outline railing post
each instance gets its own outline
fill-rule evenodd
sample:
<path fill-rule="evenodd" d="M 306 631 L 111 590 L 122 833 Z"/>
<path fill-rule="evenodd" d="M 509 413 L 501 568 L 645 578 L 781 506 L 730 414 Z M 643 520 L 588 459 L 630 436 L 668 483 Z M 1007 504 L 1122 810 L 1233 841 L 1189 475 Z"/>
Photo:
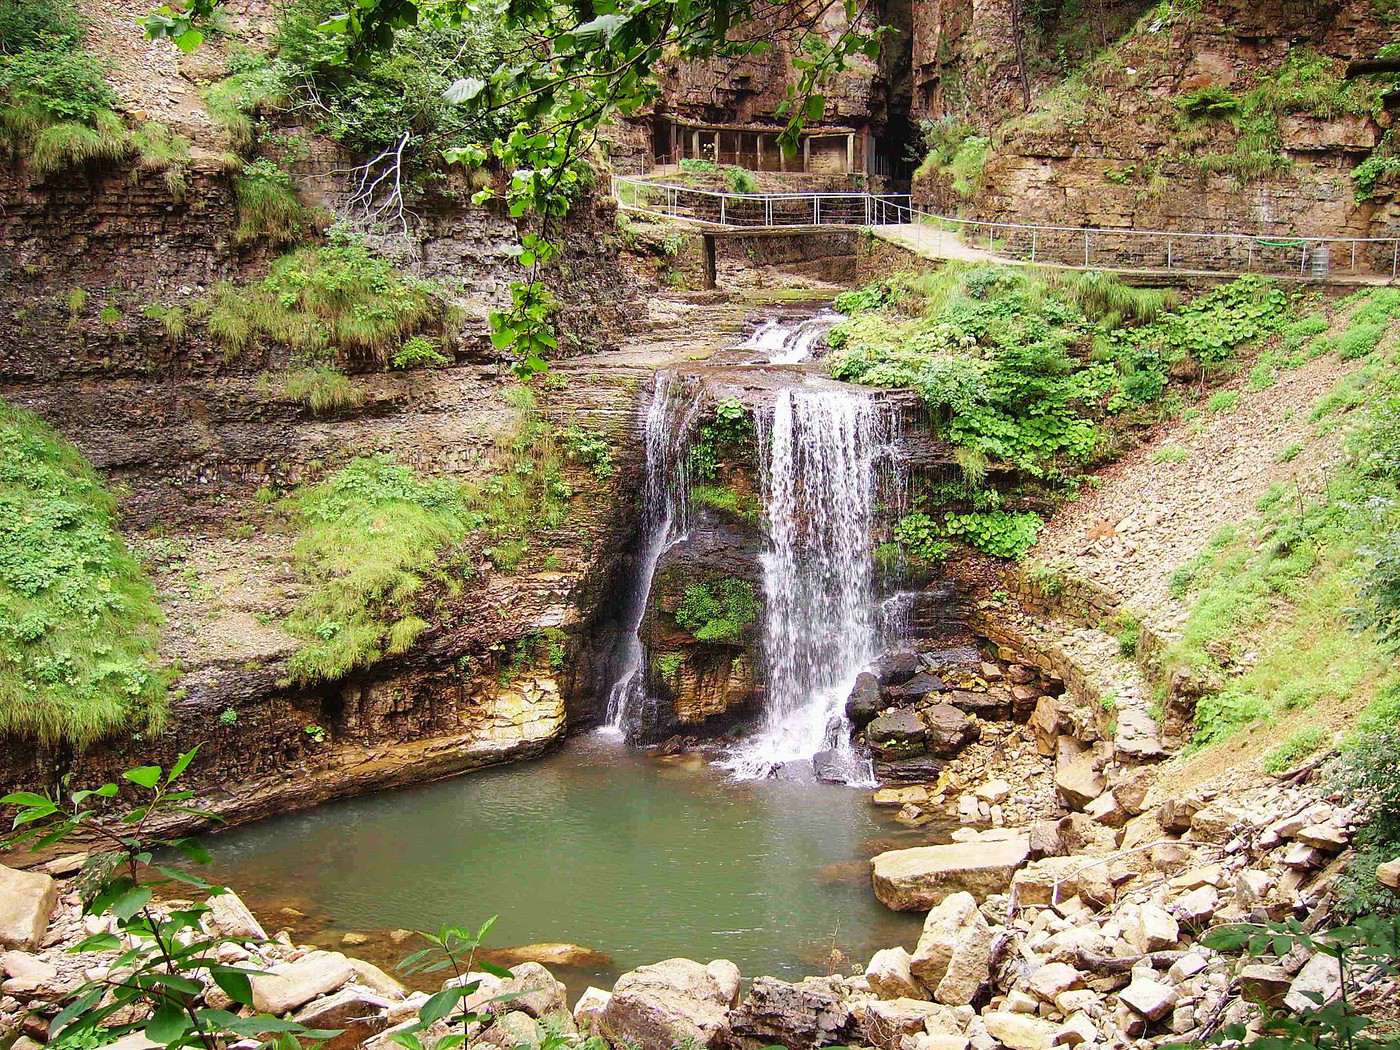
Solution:
<path fill-rule="evenodd" d="M 1090 258 L 1090 233 L 1087 228 L 1084 232 L 1084 264 L 1087 268 L 1089 264 Z"/>
<path fill-rule="evenodd" d="M 1355 274 L 1356 266 L 1356 242 L 1354 239 L 1351 243 L 1350 262 L 1350 271 Z"/>
<path fill-rule="evenodd" d="M 1032 233 L 1031 259 L 1032 263 L 1036 261 L 1038 242 L 1038 231 L 1033 228 Z"/>
<path fill-rule="evenodd" d="M 1173 268 L 1173 243 L 1171 238 L 1168 238 L 1167 243 L 1167 269 L 1170 270 Z"/>
<path fill-rule="evenodd" d="M 813 226 L 820 225 L 820 197 L 814 194 L 813 201 Z"/>
<path fill-rule="evenodd" d="M 1392 281 L 1397 277 L 1397 263 L 1400 263 L 1400 240 L 1393 242 L 1392 275 Z"/>

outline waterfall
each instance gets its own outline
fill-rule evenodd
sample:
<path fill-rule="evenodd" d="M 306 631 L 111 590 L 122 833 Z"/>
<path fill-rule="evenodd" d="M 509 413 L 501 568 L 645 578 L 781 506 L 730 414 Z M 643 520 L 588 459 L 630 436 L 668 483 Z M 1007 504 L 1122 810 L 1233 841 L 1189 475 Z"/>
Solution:
<path fill-rule="evenodd" d="M 758 351 L 762 356 L 761 363 L 776 364 L 794 364 L 810 359 L 814 350 L 830 330 L 843 316 L 834 311 L 826 310 L 794 323 L 787 319 L 771 319 L 764 322 L 752 333 L 740 349 Z"/>
<path fill-rule="evenodd" d="M 763 478 L 770 544 L 762 562 L 765 603 L 764 654 L 768 677 L 768 696 L 764 719 L 756 735 L 736 749 L 728 764 L 739 776 L 764 776 L 787 762 L 809 761 L 821 753 L 825 774 L 852 782 L 869 780 L 869 766 L 854 754 L 844 707 L 856 675 L 879 654 L 882 620 L 876 603 L 871 538 L 877 490 L 891 444 L 892 421 L 867 394 L 841 390 L 784 389 L 778 393 L 771 419 L 761 427 L 760 446 L 768 449 Z"/>
<path fill-rule="evenodd" d="M 641 534 L 636 570 L 622 605 L 622 629 L 612 661 L 613 683 L 609 691 L 605 730 L 622 737 L 634 724 L 646 698 L 645 649 L 639 636 L 658 564 L 665 551 L 685 537 L 689 519 L 686 453 L 689 434 L 699 403 L 692 388 L 672 371 L 658 372 L 644 420 L 645 472 Z"/>

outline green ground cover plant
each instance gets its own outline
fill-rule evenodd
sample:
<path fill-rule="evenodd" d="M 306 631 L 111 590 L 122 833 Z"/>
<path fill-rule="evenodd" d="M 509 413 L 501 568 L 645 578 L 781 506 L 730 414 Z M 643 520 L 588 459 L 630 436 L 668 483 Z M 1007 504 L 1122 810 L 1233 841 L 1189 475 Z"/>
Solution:
<path fill-rule="evenodd" d="M 732 485 L 710 484 L 694 484 L 690 490 L 690 500 L 697 505 L 707 507 L 729 515 L 749 525 L 755 525 L 760 521 L 762 514 L 762 505 L 760 500 L 752 494 L 741 492 Z"/>
<path fill-rule="evenodd" d="M 153 585 L 117 531 L 116 502 L 81 454 L 38 418 L 0 401 L 0 570 L 0 732 L 79 747 L 116 732 L 155 732 L 166 719 L 168 673 L 159 666 L 156 647 L 161 619 Z"/>
<path fill-rule="evenodd" d="M 719 580 L 692 584 L 686 588 L 674 615 L 677 625 L 690 633 L 700 642 L 731 643 L 738 641 L 755 620 L 759 609 L 758 597 L 752 584 L 742 579 L 728 577 Z"/>

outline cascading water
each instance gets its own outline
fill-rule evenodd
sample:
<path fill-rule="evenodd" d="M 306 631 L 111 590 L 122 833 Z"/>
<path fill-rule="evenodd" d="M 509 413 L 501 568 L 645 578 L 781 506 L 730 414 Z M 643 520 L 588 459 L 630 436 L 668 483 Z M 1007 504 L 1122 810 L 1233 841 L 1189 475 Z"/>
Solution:
<path fill-rule="evenodd" d="M 871 397 L 851 390 L 798 388 L 779 391 L 770 421 L 765 421 L 760 436 L 768 451 L 763 480 L 770 546 L 762 561 L 765 600 L 764 653 L 769 685 L 765 716 L 758 733 L 732 753 L 728 766 L 741 777 L 766 776 L 787 763 L 821 758 L 820 775 L 853 783 L 870 781 L 869 765 L 853 752 L 844 706 L 857 674 L 875 658 L 881 645 L 882 619 L 876 604 L 871 536 L 882 466 L 891 449 L 891 420 Z"/>
<path fill-rule="evenodd" d="M 622 629 L 612 662 L 613 682 L 609 692 L 605 731 L 616 736 L 626 735 L 646 700 L 645 649 L 639 636 L 658 563 L 667 549 L 684 539 L 689 519 L 688 493 L 689 485 L 685 453 L 689 434 L 699 403 L 691 386 L 673 372 L 658 372 L 644 422 L 645 452 L 645 484 L 640 548 L 631 588 L 623 602 Z"/>
<path fill-rule="evenodd" d="M 834 311 L 826 310 L 795 323 L 787 319 L 771 319 L 762 323 L 743 345 L 741 349 L 756 351 L 761 355 L 761 363 L 774 364 L 795 364 L 810 359 L 818 344 L 843 316 Z"/>

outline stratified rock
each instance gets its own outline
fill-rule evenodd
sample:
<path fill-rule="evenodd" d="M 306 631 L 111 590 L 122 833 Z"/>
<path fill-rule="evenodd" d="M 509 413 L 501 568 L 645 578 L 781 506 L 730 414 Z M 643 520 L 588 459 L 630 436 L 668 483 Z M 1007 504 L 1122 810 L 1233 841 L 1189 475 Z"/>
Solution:
<path fill-rule="evenodd" d="M 927 672 L 919 672 L 902 685 L 891 687 L 887 691 L 892 697 L 896 697 L 906 702 L 910 700 L 916 700 L 947 689 L 946 683 L 938 677 Z"/>
<path fill-rule="evenodd" d="M 866 726 L 866 740 L 875 753 L 884 759 L 897 759 L 925 754 L 926 748 L 926 728 L 914 711 L 907 709 L 896 709 L 883 713 Z"/>
<path fill-rule="evenodd" d="M 1333 822 L 1329 821 L 1307 826 L 1299 830 L 1295 837 L 1298 841 L 1326 852 L 1337 852 L 1345 848 L 1350 841 L 1350 834 Z"/>
<path fill-rule="evenodd" d="M 1115 756 L 1121 761 L 1152 761 L 1165 757 L 1166 752 L 1161 742 L 1159 728 L 1148 711 L 1140 707 L 1123 707 L 1116 714 L 1116 729 L 1113 741 Z"/>
<path fill-rule="evenodd" d="M 846 715 L 855 728 L 862 728 L 874 719 L 878 713 L 881 705 L 880 684 L 878 677 L 870 672 L 863 672 L 857 676 L 845 707 Z"/>
<path fill-rule="evenodd" d="M 1044 695 L 1039 697 L 1029 721 L 1032 730 L 1037 753 L 1047 757 L 1055 755 L 1057 739 L 1063 727 L 1058 701 L 1055 697 Z"/>
<path fill-rule="evenodd" d="M 31 949 L 39 947 L 43 940 L 58 896 L 57 886 L 53 878 L 45 874 L 21 871 L 0 865 L 0 947 Z"/>
<path fill-rule="evenodd" d="M 730 1012 L 738 995 L 738 968 L 723 959 L 704 965 L 689 959 L 675 958 L 639 968 L 622 975 L 616 983 L 611 997 L 598 1020 L 598 1031 L 613 1044 L 632 1043 L 642 1050 L 667 1050 L 690 1043 L 706 1047 L 717 1047 L 728 1037 Z"/>
<path fill-rule="evenodd" d="M 971 1002 L 982 985 L 989 979 L 993 931 L 978 909 L 977 902 L 970 893 L 960 892 L 949 896 L 930 910 L 910 964 L 911 973 L 931 990 L 938 1002 L 949 1005 L 964 1005 Z"/>
<path fill-rule="evenodd" d="M 1287 971 L 1280 965 L 1259 963 L 1244 966 L 1239 972 L 1238 977 L 1241 994 L 1247 1001 L 1276 1007 L 1281 1004 L 1290 987 L 1291 979 Z"/>
<path fill-rule="evenodd" d="M 809 1050 L 848 1043 L 856 1034 L 856 1023 L 849 1006 L 830 978 L 808 978 L 799 983 L 788 983 L 768 976 L 755 979 L 744 1001 L 730 1016 L 731 1036 L 735 1043 L 746 1050 L 778 1044 L 793 1050 Z"/>
<path fill-rule="evenodd" d="M 929 755 L 921 755 L 889 761 L 876 761 L 876 776 L 883 782 L 910 783 L 934 782 L 947 764 L 946 760 Z"/>
<path fill-rule="evenodd" d="M 924 988 L 913 978 L 910 967 L 911 955 L 902 946 L 877 951 L 872 957 L 864 973 L 871 991 L 883 999 L 914 998 L 925 998 Z"/>
<path fill-rule="evenodd" d="M 976 723 L 959 709 L 949 704 L 938 703 L 923 711 L 923 719 L 927 729 L 926 738 L 929 752 L 942 756 L 952 756 L 978 737 L 979 731 Z"/>
<path fill-rule="evenodd" d="M 872 882 L 877 898 L 888 907 L 897 910 L 929 910 L 953 893 L 966 892 L 978 899 L 1008 890 L 1014 872 L 1026 862 L 1029 849 L 1025 836 L 1013 836 L 1004 840 L 929 846 L 885 852 L 873 858 Z"/>
<path fill-rule="evenodd" d="M 294 962 L 275 967 L 270 972 L 250 977 L 255 1010 L 279 1016 L 300 1007 L 318 997 L 338 990 L 352 978 L 353 971 L 345 956 L 339 952 L 313 951 Z"/>
<path fill-rule="evenodd" d="M 1057 1026 L 1050 1022 L 1030 1015 L 1004 1011 L 984 1013 L 982 1020 L 989 1035 L 1011 1050 L 1048 1050 L 1053 1044 Z"/>
<path fill-rule="evenodd" d="M 328 1030 L 339 1030 L 340 1034 L 318 1044 L 319 1050 L 350 1050 L 361 1045 L 388 1027 L 388 1010 L 391 1004 L 388 999 L 350 987 L 325 998 L 315 1000 L 304 1007 L 294 1017 L 295 1021 L 311 1029 Z"/>

